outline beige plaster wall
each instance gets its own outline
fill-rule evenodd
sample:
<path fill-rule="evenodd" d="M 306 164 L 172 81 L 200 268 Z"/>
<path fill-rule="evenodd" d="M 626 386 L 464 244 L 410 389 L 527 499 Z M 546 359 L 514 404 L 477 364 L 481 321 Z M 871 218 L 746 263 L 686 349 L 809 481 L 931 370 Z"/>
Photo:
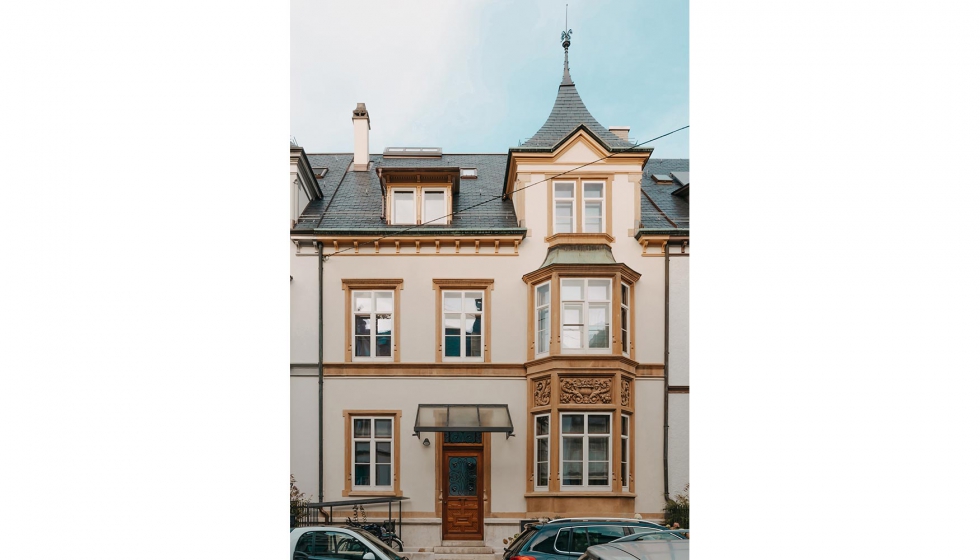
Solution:
<path fill-rule="evenodd" d="M 689 273 L 690 257 L 671 257 L 669 262 L 670 282 L 670 296 L 669 319 L 670 324 L 669 339 L 669 374 L 671 386 L 684 385 L 690 385 L 689 374 Z"/>
<path fill-rule="evenodd" d="M 634 421 L 636 426 L 634 430 L 635 444 L 635 491 L 637 495 L 635 503 L 636 511 L 642 513 L 661 512 L 665 503 L 663 497 L 663 383 L 663 379 L 638 378 L 636 384 L 636 396 L 637 410 Z"/>

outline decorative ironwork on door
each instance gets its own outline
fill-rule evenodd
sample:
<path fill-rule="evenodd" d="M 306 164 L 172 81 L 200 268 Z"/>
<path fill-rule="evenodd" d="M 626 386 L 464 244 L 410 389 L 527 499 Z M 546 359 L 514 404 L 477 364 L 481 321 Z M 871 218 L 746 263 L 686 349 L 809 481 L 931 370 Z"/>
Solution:
<path fill-rule="evenodd" d="M 444 436 L 444 443 L 475 443 L 477 444 L 482 443 L 482 432 L 466 432 L 452 431 L 450 432 L 443 432 Z"/>
<path fill-rule="evenodd" d="M 477 496 L 477 459 L 474 457 L 449 457 L 449 496 Z"/>

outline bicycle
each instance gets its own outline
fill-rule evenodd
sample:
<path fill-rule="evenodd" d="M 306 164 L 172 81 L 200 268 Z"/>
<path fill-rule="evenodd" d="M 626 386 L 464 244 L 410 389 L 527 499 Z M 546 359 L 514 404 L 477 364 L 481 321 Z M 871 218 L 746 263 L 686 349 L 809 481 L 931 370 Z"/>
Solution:
<path fill-rule="evenodd" d="M 381 525 L 374 523 L 366 523 L 353 521 L 347 516 L 347 525 L 353 527 L 357 527 L 369 532 L 397 552 L 404 552 L 404 547 L 403 542 L 393 530 L 393 523 L 389 521 Z"/>

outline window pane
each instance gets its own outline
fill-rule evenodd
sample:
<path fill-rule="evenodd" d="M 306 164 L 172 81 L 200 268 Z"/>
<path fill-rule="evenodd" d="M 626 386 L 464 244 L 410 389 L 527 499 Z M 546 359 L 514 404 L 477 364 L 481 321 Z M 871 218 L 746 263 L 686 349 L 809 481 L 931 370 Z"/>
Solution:
<path fill-rule="evenodd" d="M 370 442 L 355 441 L 355 463 L 370 463 Z"/>
<path fill-rule="evenodd" d="M 584 433 L 584 419 L 583 415 L 577 414 L 571 415 L 562 415 L 562 434 L 580 434 Z"/>
<path fill-rule="evenodd" d="M 550 302 L 550 284 L 539 285 L 536 289 L 537 301 L 537 306 L 548 305 Z"/>
<path fill-rule="evenodd" d="M 602 193 L 604 185 L 601 183 L 585 183 L 583 188 L 584 192 L 584 198 L 589 199 L 602 198 Z"/>
<path fill-rule="evenodd" d="M 355 336 L 354 346 L 355 356 L 360 357 L 370 357 L 370 336 Z"/>
<path fill-rule="evenodd" d="M 610 416 L 606 415 L 590 415 L 588 418 L 588 428 L 589 434 L 610 434 Z"/>
<path fill-rule="evenodd" d="M 415 208 L 414 193 L 402 193 L 396 192 L 394 195 L 394 223 L 415 223 Z"/>
<path fill-rule="evenodd" d="M 588 299 L 591 301 L 610 301 L 611 286 L 611 282 L 608 280 L 589 280 L 588 285 Z"/>
<path fill-rule="evenodd" d="M 390 314 L 378 314 L 376 317 L 377 332 L 376 345 L 376 356 L 381 357 L 387 357 L 391 356 L 391 340 L 392 320 Z"/>
<path fill-rule="evenodd" d="M 391 486 L 391 464 L 378 464 L 376 467 L 376 486 Z"/>
<path fill-rule="evenodd" d="M 353 296 L 354 300 L 354 312 L 371 312 L 371 292 L 354 292 Z"/>
<path fill-rule="evenodd" d="M 608 485 L 609 481 L 608 464 L 605 462 L 589 462 L 589 485 Z"/>
<path fill-rule="evenodd" d="M 384 441 L 382 442 L 376 442 L 376 463 L 381 464 L 391 464 L 391 441 Z"/>
<path fill-rule="evenodd" d="M 579 301 L 583 300 L 583 291 L 584 281 L 580 279 L 561 280 L 561 301 Z"/>
<path fill-rule="evenodd" d="M 433 223 L 445 223 L 445 215 L 447 214 L 445 202 L 445 193 L 428 191 L 424 193 L 424 214 L 423 219 L 427 222 L 434 220 L 438 220 Z"/>
<path fill-rule="evenodd" d="M 629 436 L 629 423 L 628 416 L 621 416 L 621 435 L 625 436 Z"/>
<path fill-rule="evenodd" d="M 564 462 L 562 472 L 562 485 L 582 485 L 583 482 L 582 477 L 582 462 Z"/>
<path fill-rule="evenodd" d="M 462 292 L 444 292 L 444 312 L 458 312 L 462 310 Z"/>
<path fill-rule="evenodd" d="M 540 416 L 536 418 L 536 435 L 540 436 L 549 434 L 549 420 L 550 420 L 548 416 Z"/>
<path fill-rule="evenodd" d="M 448 357 L 460 357 L 461 343 L 459 336 L 446 336 L 444 344 L 445 354 Z"/>
<path fill-rule="evenodd" d="M 563 460 L 568 461 L 581 461 L 583 458 L 583 437 L 563 437 Z"/>
<path fill-rule="evenodd" d="M 577 303 L 573 304 L 568 304 L 568 303 L 563 306 L 564 312 L 563 323 L 566 325 L 580 325 L 584 323 L 582 315 L 582 305 Z"/>
<path fill-rule="evenodd" d="M 364 437 L 371 437 L 371 419 L 354 419 L 354 436 L 359 438 Z"/>
<path fill-rule="evenodd" d="M 467 292 L 465 295 L 465 311 L 470 312 L 482 312 L 483 308 L 483 293 L 479 292 Z"/>
<path fill-rule="evenodd" d="M 555 183 L 554 190 L 555 188 L 555 198 L 572 198 L 574 191 L 574 183 Z"/>
<path fill-rule="evenodd" d="M 562 333 L 562 347 L 564 348 L 577 349 L 582 347 L 582 336 L 581 327 L 572 326 L 574 327 L 564 327 Z"/>
<path fill-rule="evenodd" d="M 537 465 L 536 480 L 536 486 L 541 486 L 545 487 L 548 486 L 548 467 L 547 463 L 543 462 L 539 462 Z"/>
<path fill-rule="evenodd" d="M 376 314 L 376 333 L 379 335 L 390 335 L 392 328 L 392 320 L 390 314 Z"/>
<path fill-rule="evenodd" d="M 573 231 L 572 222 L 572 202 L 557 202 L 555 208 L 555 233 L 570 233 Z"/>
<path fill-rule="evenodd" d="M 587 528 L 590 546 L 594 546 L 600 544 L 604 544 L 624 536 L 624 532 L 621 527 L 599 526 Z"/>
<path fill-rule="evenodd" d="M 370 485 L 370 464 L 357 464 L 354 469 L 354 484 L 366 486 Z"/>
<path fill-rule="evenodd" d="M 582 527 L 577 527 L 572 530 L 571 541 L 570 540 L 571 548 L 570 552 L 577 553 L 584 553 L 589 545 L 586 533 L 586 528 Z"/>
<path fill-rule="evenodd" d="M 625 284 L 621 284 L 621 299 L 622 305 L 627 306 L 629 305 L 629 287 Z"/>
<path fill-rule="evenodd" d="M 609 343 L 608 304 L 604 304 L 598 306 L 590 305 L 589 312 L 589 348 L 609 348 Z"/>
<path fill-rule="evenodd" d="M 481 344 L 482 337 L 478 336 L 466 336 L 466 357 L 480 357 L 482 349 Z"/>
<path fill-rule="evenodd" d="M 388 419 L 376 419 L 375 422 L 375 437 L 384 438 L 390 438 L 392 435 L 392 420 Z"/>
<path fill-rule="evenodd" d="M 628 310 L 625 308 L 621 308 L 621 323 L 622 327 L 621 332 L 621 345 L 623 353 L 628 352 Z"/>
<path fill-rule="evenodd" d="M 364 335 L 371 334 L 370 319 L 370 315 L 355 315 L 355 335 Z"/>
<path fill-rule="evenodd" d="M 468 314 L 466 316 L 466 335 L 477 335 L 482 334 L 482 315 Z"/>
<path fill-rule="evenodd" d="M 378 312 L 389 313 L 393 312 L 393 295 L 389 291 L 376 294 L 375 302 L 376 306 L 375 310 Z"/>
<path fill-rule="evenodd" d="M 391 346 L 391 336 L 380 336 L 380 334 L 377 338 L 376 353 L 376 357 L 390 357 L 392 349 Z"/>
<path fill-rule="evenodd" d="M 537 458 L 538 462 L 547 462 L 548 458 L 548 443 L 549 443 L 547 438 L 538 438 L 536 442 L 537 454 Z"/>
<path fill-rule="evenodd" d="M 602 437 L 594 437 L 589 439 L 589 461 L 608 461 L 609 457 L 609 439 Z"/>
<path fill-rule="evenodd" d="M 623 460 L 621 464 L 621 479 L 624 487 L 628 486 L 628 440 L 624 438 L 621 441 L 621 456 Z"/>

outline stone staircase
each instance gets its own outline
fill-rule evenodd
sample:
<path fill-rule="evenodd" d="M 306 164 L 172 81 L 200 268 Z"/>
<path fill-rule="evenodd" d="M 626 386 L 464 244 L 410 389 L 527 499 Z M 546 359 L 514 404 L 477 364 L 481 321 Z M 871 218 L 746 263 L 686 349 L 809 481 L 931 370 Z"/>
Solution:
<path fill-rule="evenodd" d="M 494 553 L 492 548 L 485 545 L 485 541 L 460 540 L 462 541 L 442 541 L 442 546 L 437 546 L 433 548 L 434 556 L 434 560 L 500 560 L 502 555 Z"/>

